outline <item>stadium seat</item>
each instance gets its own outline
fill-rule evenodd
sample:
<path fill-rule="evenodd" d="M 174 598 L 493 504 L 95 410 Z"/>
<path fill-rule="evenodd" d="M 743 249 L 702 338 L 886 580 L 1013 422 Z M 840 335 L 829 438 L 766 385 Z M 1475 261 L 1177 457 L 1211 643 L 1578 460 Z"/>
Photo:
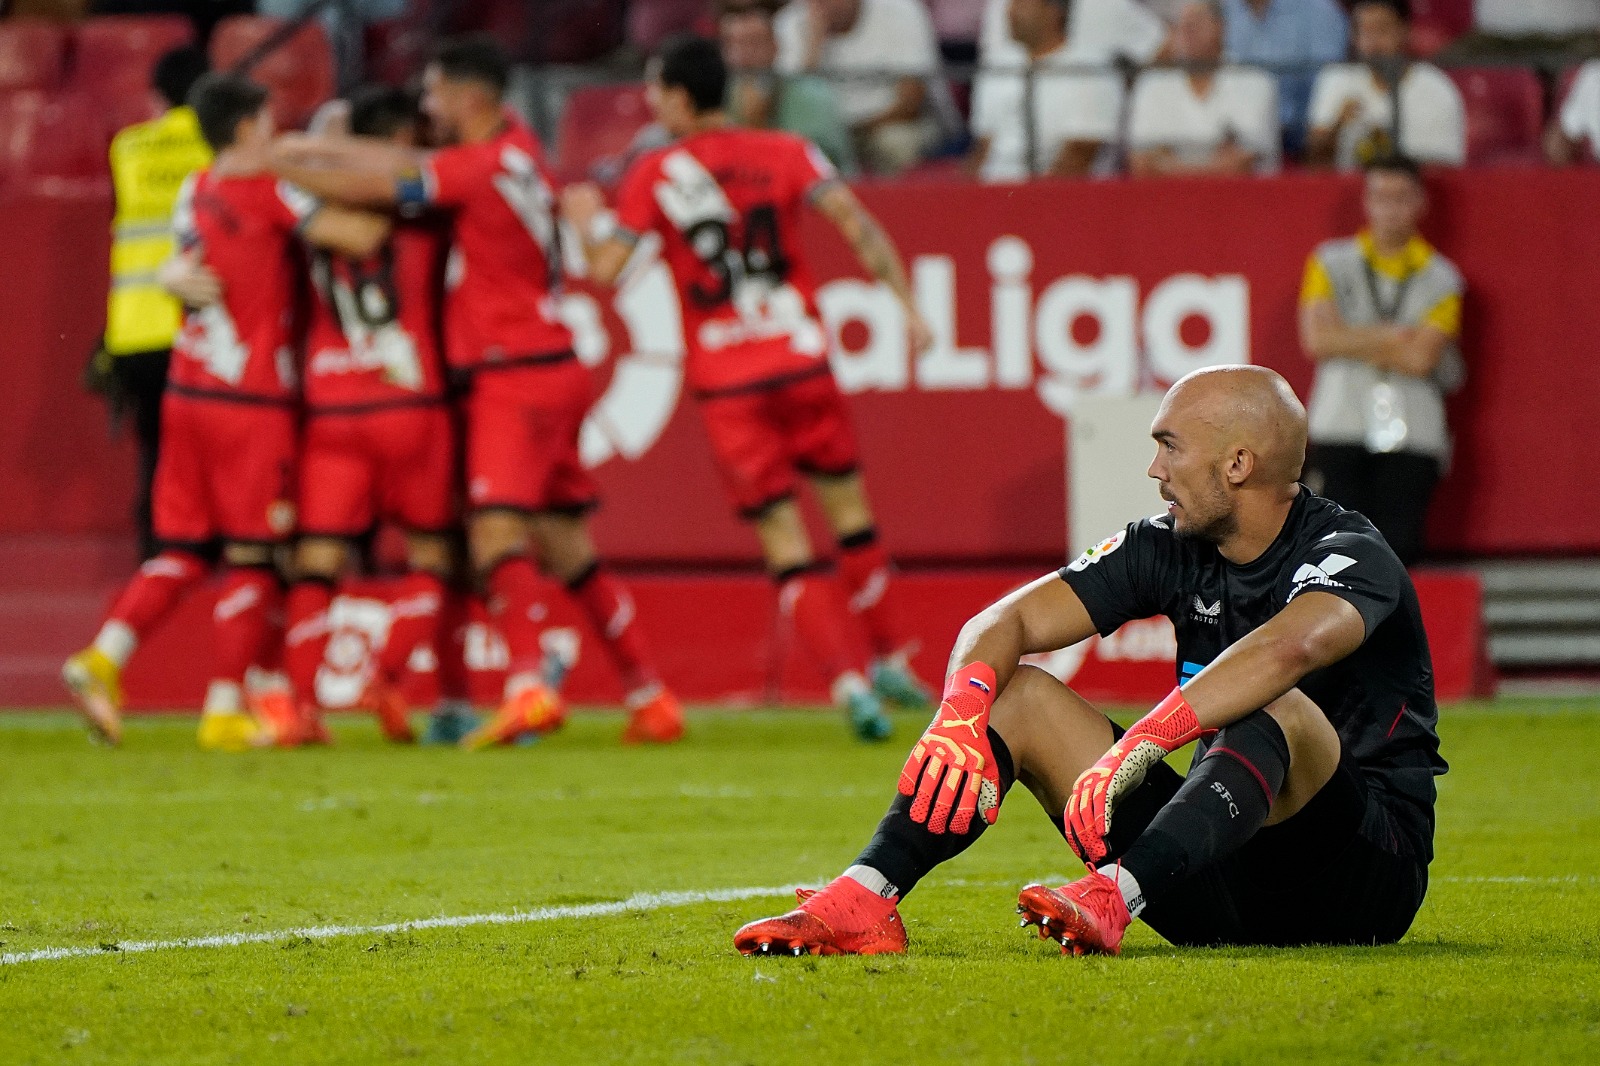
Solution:
<path fill-rule="evenodd" d="M 560 123 L 558 143 L 560 174 L 569 180 L 591 177 L 597 164 L 623 155 L 638 132 L 652 120 L 642 85 L 638 84 L 591 86 L 574 91 L 569 98 Z"/>
<path fill-rule="evenodd" d="M 1410 38 L 1412 54 L 1419 58 L 1431 58 L 1459 37 L 1471 30 L 1473 23 L 1472 0 L 1413 0 L 1411 5 L 1412 19 Z"/>
<path fill-rule="evenodd" d="M 566 0 L 558 3 L 541 5 L 533 16 L 536 21 L 533 48 L 535 53 L 528 56 L 530 60 L 554 63 L 581 64 L 601 58 L 621 44 L 624 36 L 622 6 L 614 0 Z"/>
<path fill-rule="evenodd" d="M 57 88 L 64 80 L 67 49 L 69 37 L 67 30 L 54 23 L 39 19 L 16 19 L 0 23 L 0 92 L 11 90 L 47 90 Z"/>
<path fill-rule="evenodd" d="M 1448 72 L 1464 97 L 1467 129 L 1467 164 L 1472 165 L 1505 162 L 1534 162 L 1541 158 L 1540 146 L 1543 129 L 1543 91 L 1537 75 L 1527 68 L 1493 67 L 1471 68 L 1451 68 Z"/>
<path fill-rule="evenodd" d="M 281 129 L 302 128 L 320 105 L 334 95 L 336 88 L 334 58 L 326 35 L 319 23 L 312 21 L 303 25 L 294 35 L 248 70 L 248 74 L 269 88 L 274 116 Z M 217 26 L 210 43 L 210 57 L 214 69 L 233 68 L 283 26 L 282 20 L 257 16 L 235 16 L 224 20 Z"/>
<path fill-rule="evenodd" d="M 627 34 L 629 42 L 646 54 L 654 54 L 665 41 L 675 35 L 685 33 L 713 34 L 715 30 L 707 3 L 703 0 L 631 0 L 627 15 Z"/>
<path fill-rule="evenodd" d="M 0 93 L 0 187 L 11 189 L 64 178 L 75 183 L 109 181 L 108 147 L 111 131 L 95 102 L 80 94 L 26 90 Z"/>
<path fill-rule="evenodd" d="M 76 29 L 73 86 L 106 108 L 116 129 L 154 116 L 159 106 L 150 91 L 150 79 L 154 66 L 167 51 L 194 43 L 194 29 L 188 19 L 177 16 L 108 16 L 89 20 Z"/>

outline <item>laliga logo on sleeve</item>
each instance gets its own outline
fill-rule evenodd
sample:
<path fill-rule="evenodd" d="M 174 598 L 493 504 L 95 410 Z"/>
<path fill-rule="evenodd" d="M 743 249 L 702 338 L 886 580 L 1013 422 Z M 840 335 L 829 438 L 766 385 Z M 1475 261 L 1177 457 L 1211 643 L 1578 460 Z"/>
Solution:
<path fill-rule="evenodd" d="M 1126 537 L 1126 529 L 1099 544 L 1086 550 L 1079 558 L 1069 565 L 1068 570 L 1075 572 L 1082 572 L 1090 565 L 1099 561 L 1121 546 Z"/>
<path fill-rule="evenodd" d="M 1333 575 L 1338 574 L 1356 564 L 1356 559 L 1336 553 L 1330 555 L 1317 564 L 1302 564 L 1293 577 L 1293 587 L 1289 595 L 1290 600 L 1309 587 L 1320 586 L 1346 588 L 1344 583 L 1333 579 Z"/>

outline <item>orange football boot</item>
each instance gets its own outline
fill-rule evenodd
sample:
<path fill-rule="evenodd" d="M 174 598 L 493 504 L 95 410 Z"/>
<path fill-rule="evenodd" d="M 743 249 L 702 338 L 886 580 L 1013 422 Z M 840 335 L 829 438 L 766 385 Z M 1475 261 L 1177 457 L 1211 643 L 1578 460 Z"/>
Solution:
<path fill-rule="evenodd" d="M 1091 869 L 1085 877 L 1059 888 L 1050 888 L 1041 884 L 1030 884 L 1021 891 L 1017 908 L 1022 926 L 1035 925 L 1041 939 L 1051 939 L 1060 943 L 1064 954 L 1079 956 L 1089 954 L 1117 955 L 1126 929 L 1132 920 L 1115 879 Z"/>
<path fill-rule="evenodd" d="M 798 908 L 780 916 L 751 922 L 739 929 L 734 936 L 734 945 L 742 955 L 865 955 L 905 953 L 908 938 L 897 908 L 898 897 L 885 899 L 852 879 L 841 875 L 820 890 L 797 889 Z"/>
<path fill-rule="evenodd" d="M 384 736 L 391 742 L 405 744 L 415 743 L 417 739 L 409 720 L 409 708 L 403 693 L 396 686 L 374 679 L 369 685 L 362 699 L 362 705 L 372 709 L 377 718 Z"/>
<path fill-rule="evenodd" d="M 650 698 L 634 707 L 628 723 L 621 737 L 621 742 L 626 745 L 633 745 L 642 743 L 665 744 L 676 742 L 684 735 L 685 729 L 683 710 L 674 695 L 663 686 L 659 686 Z"/>
<path fill-rule="evenodd" d="M 567 708 L 560 695 L 543 685 L 536 684 L 524 689 L 506 701 L 490 719 L 461 739 L 460 746 L 469 750 L 478 750 L 495 744 L 508 744 L 525 735 L 540 736 L 556 731 L 566 722 Z"/>

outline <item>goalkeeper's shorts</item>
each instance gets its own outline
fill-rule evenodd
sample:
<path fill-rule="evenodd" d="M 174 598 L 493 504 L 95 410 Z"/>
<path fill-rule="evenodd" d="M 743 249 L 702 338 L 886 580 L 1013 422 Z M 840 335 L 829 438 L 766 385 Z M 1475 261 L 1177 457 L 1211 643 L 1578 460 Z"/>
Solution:
<path fill-rule="evenodd" d="M 1209 866 L 1190 873 L 1150 900 L 1140 918 L 1171 943 L 1184 946 L 1239 945 L 1375 944 L 1396 942 L 1406 932 L 1422 903 L 1427 885 L 1427 842 L 1419 839 L 1411 817 L 1397 816 L 1396 801 L 1369 786 L 1365 773 L 1346 755 L 1328 783 L 1295 816 L 1260 830 L 1238 850 Z M 1184 779 L 1165 762 L 1154 767 L 1143 784 L 1118 806 L 1109 839 L 1111 863 L 1117 860 L 1177 792 Z"/>

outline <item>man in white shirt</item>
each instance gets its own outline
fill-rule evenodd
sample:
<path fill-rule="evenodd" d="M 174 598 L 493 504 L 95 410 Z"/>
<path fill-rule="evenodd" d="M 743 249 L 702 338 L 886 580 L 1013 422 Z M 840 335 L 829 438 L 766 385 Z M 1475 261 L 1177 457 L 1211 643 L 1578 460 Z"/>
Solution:
<path fill-rule="evenodd" d="M 1474 27 L 1479 34 L 1508 38 L 1525 37 L 1564 37 L 1600 31 L 1600 4 L 1592 0 L 1474 0 Z"/>
<path fill-rule="evenodd" d="M 1583 159 L 1600 160 L 1600 60 L 1589 60 L 1580 70 L 1546 135 L 1546 153 L 1554 165 L 1568 165 Z"/>
<path fill-rule="evenodd" d="M 859 157 L 875 172 L 893 175 L 916 164 L 936 143 L 941 132 L 931 106 L 929 79 L 937 76 L 941 63 L 931 19 L 920 0 L 792 0 L 773 20 L 778 43 L 777 70 L 784 75 L 811 72 L 833 77 L 840 112 L 850 127 Z"/>
<path fill-rule="evenodd" d="M 1037 175 L 1075 177 L 1106 169 L 1096 165 L 1103 146 L 1117 140 L 1124 96 L 1121 77 L 1098 56 L 1085 51 L 1068 38 L 1068 0 L 1009 0 L 1008 18 L 1013 36 L 1022 49 L 1026 72 L 1015 68 L 981 74 L 975 86 L 972 126 L 975 142 L 968 161 L 969 169 L 985 182 L 1016 182 Z"/>
<path fill-rule="evenodd" d="M 1134 66 L 1143 66 L 1165 57 L 1169 31 L 1161 17 L 1139 0 L 1069 0 L 1069 23 L 1075 48 L 1106 63 L 1121 61 Z M 1009 15 L 1009 0 L 988 0 L 984 10 L 979 47 L 980 68 L 1022 68 L 1028 61 L 1027 52 L 1013 35 Z"/>
<path fill-rule="evenodd" d="M 1173 33 L 1174 58 L 1182 67 L 1149 69 L 1139 76 L 1133 91 L 1129 128 L 1130 170 L 1136 176 L 1272 173 L 1279 167 L 1281 138 L 1276 85 L 1272 77 L 1259 69 L 1219 65 L 1222 57 L 1224 24 L 1219 0 L 1190 0 L 1179 10 Z"/>
<path fill-rule="evenodd" d="M 1356 54 L 1360 62 L 1328 65 L 1319 73 L 1311 96 L 1308 162 L 1348 169 L 1397 152 L 1422 163 L 1461 165 L 1465 160 L 1465 107 L 1459 90 L 1444 72 L 1431 64 L 1407 60 L 1410 12 L 1408 0 L 1357 0 L 1352 16 Z"/>

